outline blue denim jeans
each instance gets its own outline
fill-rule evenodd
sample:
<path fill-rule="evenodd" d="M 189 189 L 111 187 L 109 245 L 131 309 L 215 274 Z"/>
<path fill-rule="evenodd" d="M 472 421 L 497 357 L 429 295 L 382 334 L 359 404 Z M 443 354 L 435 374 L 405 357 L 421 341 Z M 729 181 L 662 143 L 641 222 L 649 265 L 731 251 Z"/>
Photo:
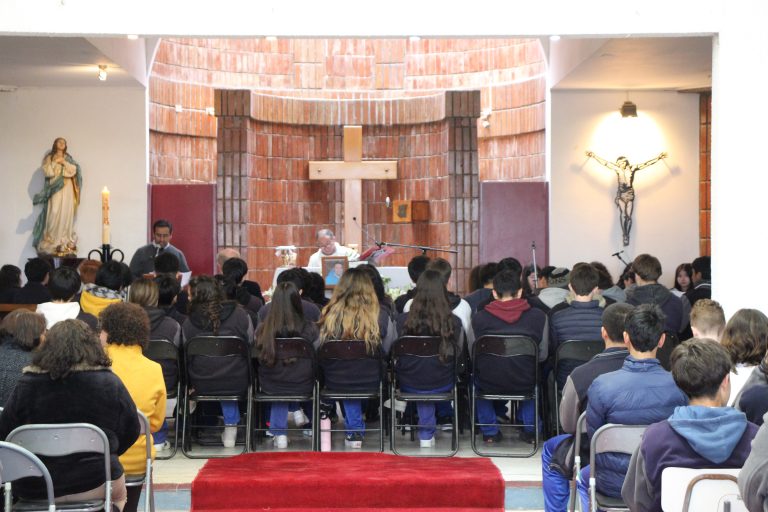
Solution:
<path fill-rule="evenodd" d="M 419 430 L 418 435 L 420 440 L 428 440 L 434 437 L 436 427 L 435 402 L 416 402 L 418 416 L 419 418 Z M 446 386 L 431 390 L 423 390 L 407 387 L 409 386 L 401 386 L 402 391 L 409 393 L 421 393 L 425 394 L 446 392 L 452 389 L 454 385 L 446 385 Z"/>
<path fill-rule="evenodd" d="M 545 512 L 563 512 L 567 510 L 568 506 L 568 500 L 570 493 L 569 488 L 570 480 L 557 471 L 550 468 L 552 457 L 557 446 L 566 439 L 572 437 L 571 434 L 561 434 L 548 440 L 543 443 L 542 452 L 542 484 L 544 496 Z"/>
<path fill-rule="evenodd" d="M 355 432 L 362 434 L 364 434 L 365 428 L 365 423 L 363 419 L 362 408 L 362 400 L 343 400 L 344 412 L 345 416 L 344 417 L 346 432 L 346 434 L 351 434 Z"/>
<path fill-rule="evenodd" d="M 224 424 L 227 426 L 235 426 L 239 423 L 240 419 L 240 413 L 239 406 L 238 402 L 234 401 L 224 401 L 220 402 L 222 413 L 224 420 Z"/>

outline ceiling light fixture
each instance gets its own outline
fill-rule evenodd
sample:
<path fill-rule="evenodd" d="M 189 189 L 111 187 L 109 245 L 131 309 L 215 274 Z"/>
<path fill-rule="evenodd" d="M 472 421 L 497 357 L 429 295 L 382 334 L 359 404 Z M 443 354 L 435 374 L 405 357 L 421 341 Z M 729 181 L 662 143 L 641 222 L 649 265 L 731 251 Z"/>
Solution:
<path fill-rule="evenodd" d="M 101 81 L 105 81 L 107 78 L 107 66 L 105 65 L 98 65 L 98 79 Z"/>
<path fill-rule="evenodd" d="M 637 105 L 627 99 L 622 105 L 620 109 L 621 114 L 622 118 L 637 117 Z"/>
<path fill-rule="evenodd" d="M 128 36 L 127 34 L 127 39 L 132 40 L 136 40 L 140 37 L 138 35 L 134 34 L 129 34 Z"/>
<path fill-rule="evenodd" d="M 555 41 L 559 41 L 561 38 L 561 36 L 557 35 L 553 35 L 551 36 L 550 37 L 550 41 L 555 42 Z"/>

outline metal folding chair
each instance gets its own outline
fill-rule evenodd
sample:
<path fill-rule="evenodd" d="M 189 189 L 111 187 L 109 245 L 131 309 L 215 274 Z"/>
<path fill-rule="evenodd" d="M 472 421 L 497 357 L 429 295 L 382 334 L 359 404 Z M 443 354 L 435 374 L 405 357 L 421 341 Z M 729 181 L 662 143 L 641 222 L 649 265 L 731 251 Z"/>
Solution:
<path fill-rule="evenodd" d="M 72 423 L 70 424 L 34 424 L 21 426 L 13 430 L 7 437 L 6 441 L 20 446 L 39 456 L 52 457 L 57 457 L 80 453 L 96 453 L 102 455 L 104 460 L 105 494 L 104 499 L 88 500 L 80 502 L 58 504 L 55 510 L 65 510 L 69 512 L 96 512 L 102 510 L 111 510 L 111 483 L 110 450 L 109 442 L 104 432 L 97 426 L 85 423 Z M 14 506 L 14 510 L 47 510 L 46 506 L 41 506 L 41 502 L 22 499 Z"/>
<path fill-rule="evenodd" d="M 311 343 L 300 337 L 275 339 L 276 366 L 285 364 L 288 360 L 292 369 L 290 381 L 280 381 L 272 378 L 271 369 L 262 365 L 257 365 L 255 388 L 252 399 L 257 404 L 256 411 L 257 416 L 255 432 L 266 432 L 266 420 L 262 418 L 262 408 L 259 404 L 264 403 L 287 402 L 311 402 L 313 410 L 312 435 L 312 449 L 316 451 L 319 447 L 318 435 L 319 415 L 317 372 L 315 350 Z M 287 431 L 305 429 L 298 427 Z"/>
<path fill-rule="evenodd" d="M 140 435 L 145 437 L 146 445 L 146 462 L 144 474 L 136 475 L 125 475 L 125 482 L 126 487 L 140 487 L 145 484 L 144 501 L 144 512 L 154 512 L 155 508 L 152 480 L 152 456 L 151 458 L 152 438 L 149 420 L 143 412 L 137 410 L 139 422 L 141 428 Z"/>
<path fill-rule="evenodd" d="M 574 369 L 580 365 L 585 363 L 603 351 L 605 343 L 601 340 L 592 341 L 572 340 L 568 340 L 559 345 L 555 354 L 553 370 L 553 386 L 552 395 L 555 399 L 554 408 L 556 434 L 560 434 L 561 430 L 559 414 L 559 407 L 562 397 L 562 388 L 560 382 L 564 383 L 567 378 Z"/>
<path fill-rule="evenodd" d="M 377 400 L 380 422 L 380 429 L 369 429 L 366 425 L 366 432 L 373 431 L 379 431 L 379 451 L 383 451 L 384 447 L 383 378 L 383 363 L 380 349 L 374 354 L 367 353 L 364 340 L 353 340 L 351 341 L 332 341 L 322 344 L 318 351 L 318 363 L 320 368 L 323 384 L 320 390 L 320 399 L 333 400 Z M 346 429 L 331 429 L 331 432 L 342 431 Z"/>
<path fill-rule="evenodd" d="M 481 456 L 516 457 L 530 457 L 538 450 L 540 404 L 539 399 L 539 385 L 538 343 L 530 337 L 522 336 L 499 336 L 491 335 L 482 337 L 474 342 L 472 357 L 471 410 L 471 445 L 474 452 Z M 530 452 L 520 454 L 480 449 L 476 439 L 477 427 L 488 426 L 477 422 L 476 416 L 478 399 L 520 402 L 524 400 L 534 400 L 535 415 L 533 424 L 535 436 L 533 447 Z M 497 425 L 500 429 L 504 428 L 508 429 L 518 427 L 513 422 L 509 425 Z"/>
<path fill-rule="evenodd" d="M 590 477 L 589 481 L 591 510 L 595 512 L 599 510 L 607 512 L 630 510 L 621 498 L 613 498 L 604 495 L 596 491 L 596 482 L 599 468 L 596 462 L 598 455 L 605 453 L 623 453 L 631 456 L 640 444 L 647 426 L 637 426 L 614 424 L 606 424 L 601 427 L 593 434 L 590 445 Z"/>
<path fill-rule="evenodd" d="M 661 502 L 663 510 L 679 510 L 683 512 L 706 510 L 712 510 L 718 512 L 746 512 L 747 508 L 740 496 L 737 478 L 741 468 L 696 469 L 676 467 L 667 467 L 662 471 Z"/>
<path fill-rule="evenodd" d="M 174 413 L 170 416 L 165 418 L 166 421 L 170 419 L 174 420 L 173 437 L 173 444 L 168 453 L 161 456 L 156 454 L 156 459 L 163 460 L 173 458 L 177 452 L 178 446 L 178 439 L 180 420 L 180 412 L 182 404 L 178 401 L 181 393 L 181 368 L 179 350 L 170 340 L 164 339 L 151 339 L 144 351 L 145 357 L 160 364 L 163 371 L 163 375 L 166 386 L 166 400 L 177 400 L 177 402 Z"/>
<path fill-rule="evenodd" d="M 186 380 L 182 396 L 183 406 L 182 435 L 182 453 L 189 458 L 210 458 L 232 456 L 231 452 L 216 454 L 209 453 L 199 454 L 191 452 L 191 429 L 223 429 L 224 427 L 194 425 L 191 420 L 190 400 L 196 400 L 198 404 L 206 402 L 246 402 L 245 442 L 242 453 L 248 452 L 250 445 L 252 406 L 252 384 L 253 380 L 250 348 L 247 342 L 238 337 L 230 336 L 199 336 L 191 339 L 184 345 L 184 365 Z M 213 379 L 197 370 L 197 365 L 201 362 L 227 364 L 238 372 L 228 379 Z M 238 424 L 238 429 L 244 428 Z"/>
<path fill-rule="evenodd" d="M 586 412 L 584 412 L 578 417 L 574 443 L 574 472 L 571 484 L 570 503 L 569 508 L 570 512 L 575 512 L 575 508 L 577 500 L 577 483 L 581 469 L 581 442 L 583 435 L 587 432 L 586 417 Z"/>
<path fill-rule="evenodd" d="M 24 448 L 15 444 L 6 442 L 0 442 L 0 483 L 4 483 L 5 505 L 4 511 L 10 512 L 13 510 L 12 501 L 12 482 L 22 478 L 31 477 L 40 477 L 44 479 L 47 497 L 47 508 L 39 509 L 55 512 L 53 483 L 47 468 L 35 454 Z"/>
<path fill-rule="evenodd" d="M 392 370 L 390 382 L 390 395 L 393 405 L 396 399 L 403 402 L 433 402 L 452 401 L 458 405 L 457 374 L 457 358 L 455 353 L 451 354 L 448 362 L 443 363 L 439 361 L 440 338 L 432 336 L 403 336 L 394 343 L 391 350 Z M 430 360 L 434 369 L 448 370 L 449 379 L 435 377 L 434 389 L 450 384 L 451 390 L 444 392 L 421 393 L 409 392 L 404 392 L 399 388 L 402 383 L 408 384 L 409 380 L 415 376 L 408 363 L 425 359 Z M 458 420 L 459 412 L 456 408 L 453 420 L 451 446 L 451 451 L 447 453 L 419 453 L 414 455 L 430 457 L 453 456 L 458 452 Z M 390 447 L 394 454 L 403 455 L 397 448 L 396 431 L 398 426 L 397 417 L 393 408 L 390 418 Z M 418 425 L 410 424 L 411 429 L 417 429 Z"/>

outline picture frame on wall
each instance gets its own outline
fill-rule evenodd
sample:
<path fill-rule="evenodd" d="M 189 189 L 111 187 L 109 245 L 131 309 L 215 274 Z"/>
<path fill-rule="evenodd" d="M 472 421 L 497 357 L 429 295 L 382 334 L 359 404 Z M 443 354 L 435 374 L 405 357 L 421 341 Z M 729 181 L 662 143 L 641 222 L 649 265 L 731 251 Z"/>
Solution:
<path fill-rule="evenodd" d="M 325 290 L 331 290 L 335 288 L 344 272 L 348 269 L 349 265 L 347 257 L 343 256 L 322 256 L 321 270 L 325 285 Z"/>

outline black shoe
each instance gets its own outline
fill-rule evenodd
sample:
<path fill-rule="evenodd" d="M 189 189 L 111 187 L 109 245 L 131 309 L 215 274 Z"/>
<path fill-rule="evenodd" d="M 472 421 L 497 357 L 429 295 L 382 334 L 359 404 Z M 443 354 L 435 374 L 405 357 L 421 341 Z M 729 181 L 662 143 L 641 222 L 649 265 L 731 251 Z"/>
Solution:
<path fill-rule="evenodd" d="M 497 433 L 492 435 L 483 435 L 483 440 L 485 444 L 497 444 L 501 442 L 503 438 L 501 431 L 497 431 Z"/>
<path fill-rule="evenodd" d="M 453 417 L 447 416 L 441 416 L 437 418 L 437 423 L 442 431 L 453 431 Z"/>
<path fill-rule="evenodd" d="M 534 444 L 536 440 L 536 433 L 534 432 L 522 431 L 519 434 L 519 438 L 523 443 L 530 444 Z"/>

